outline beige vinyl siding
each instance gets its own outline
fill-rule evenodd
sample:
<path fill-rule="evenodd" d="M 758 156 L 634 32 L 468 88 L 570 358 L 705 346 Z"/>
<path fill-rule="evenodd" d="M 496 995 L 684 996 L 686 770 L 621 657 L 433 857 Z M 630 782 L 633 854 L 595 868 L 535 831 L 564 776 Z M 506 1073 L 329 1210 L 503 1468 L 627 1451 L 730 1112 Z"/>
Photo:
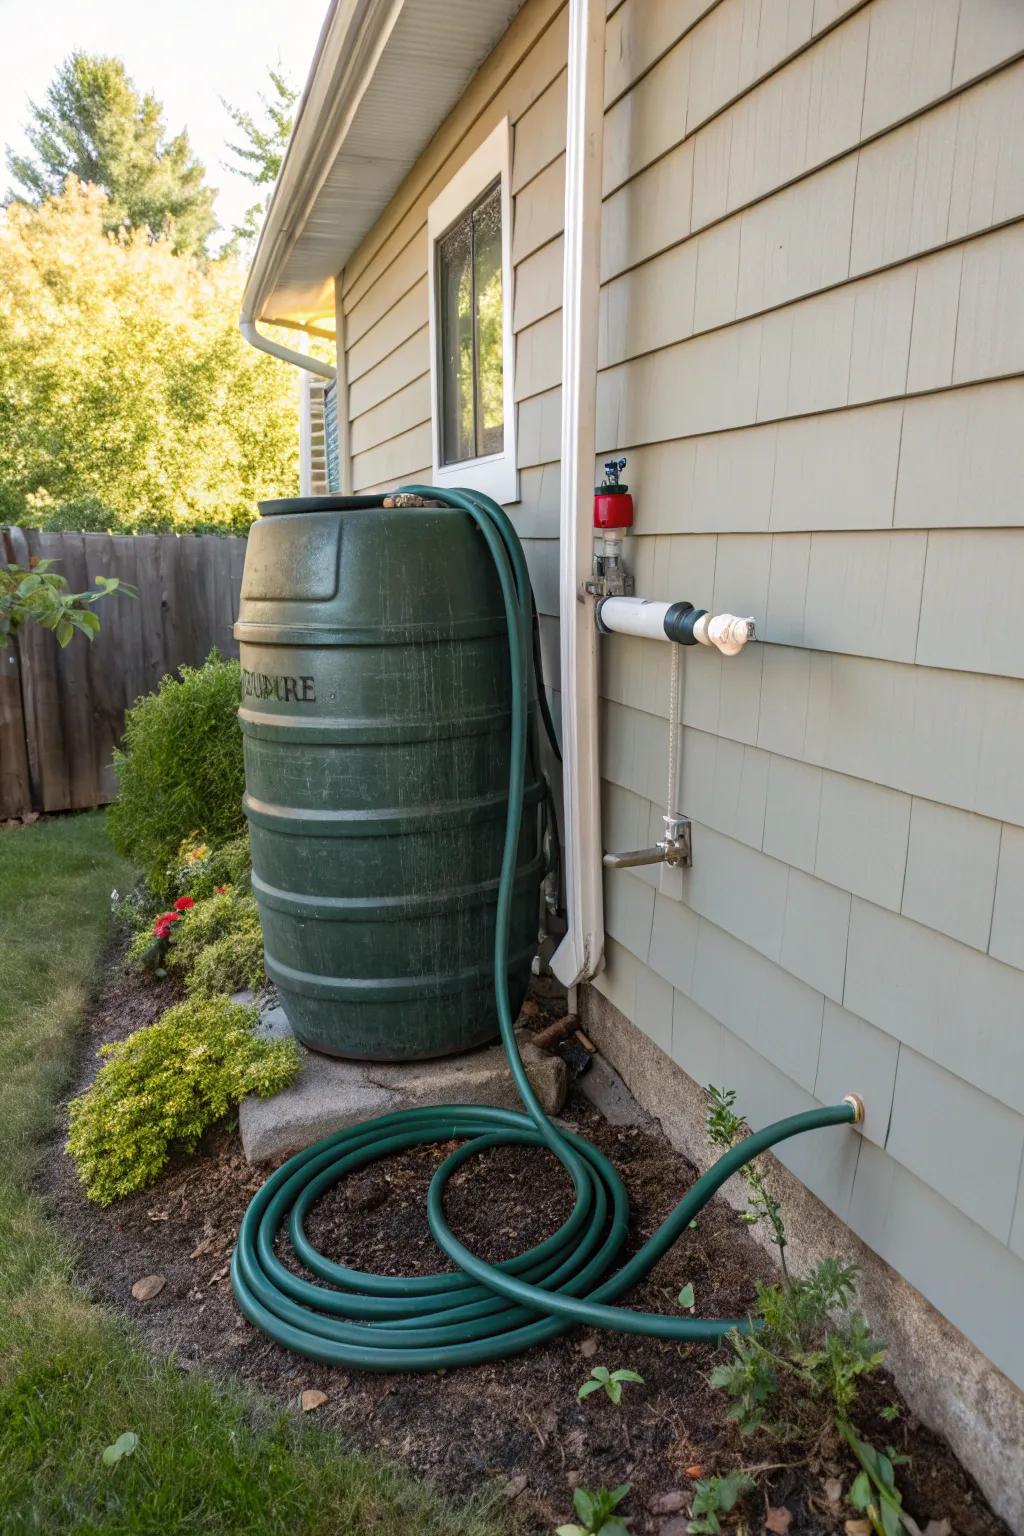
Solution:
<path fill-rule="evenodd" d="M 429 203 L 499 119 L 508 114 L 513 126 L 513 194 L 514 326 L 517 333 L 516 395 L 559 384 L 562 197 L 551 198 L 551 187 L 561 186 L 566 100 L 566 14 L 563 4 L 533 0 L 518 18 L 465 99 L 400 192 L 385 217 L 343 274 L 340 286 L 349 372 L 348 408 L 354 492 L 383 491 L 404 480 L 430 480 L 431 469 L 415 468 L 431 458 L 426 218 Z M 558 420 L 542 445 L 526 424 L 526 457 L 521 452 L 520 501 L 509 509 L 523 539 L 541 620 L 541 646 L 547 684 L 557 709 L 559 679 L 558 632 Z"/>
<path fill-rule="evenodd" d="M 607 968 L 596 985 L 697 1080 L 733 1083 L 754 1125 L 858 1089 L 869 1104 L 864 1136 L 787 1142 L 780 1152 L 792 1171 L 1022 1386 L 1024 1346 L 1015 1311 L 1024 1277 L 1024 682 L 1024 110 L 1024 5 L 999 0 L 612 0 L 608 22 L 598 452 L 626 452 L 638 519 L 629 554 L 640 593 L 756 614 L 761 643 L 737 658 L 684 653 L 681 808 L 693 818 L 694 866 L 674 892 L 657 869 L 615 872 L 606 883 Z M 537 591 L 546 677 L 557 700 L 561 309 L 566 29 L 558 0 L 530 0 L 343 277 L 355 489 L 378 489 L 430 456 L 425 214 L 432 197 L 503 114 L 512 118 L 519 503 L 512 507 Z M 659 836 L 667 752 L 668 648 L 614 635 L 603 641 L 601 738 L 605 847 L 640 847 Z"/>

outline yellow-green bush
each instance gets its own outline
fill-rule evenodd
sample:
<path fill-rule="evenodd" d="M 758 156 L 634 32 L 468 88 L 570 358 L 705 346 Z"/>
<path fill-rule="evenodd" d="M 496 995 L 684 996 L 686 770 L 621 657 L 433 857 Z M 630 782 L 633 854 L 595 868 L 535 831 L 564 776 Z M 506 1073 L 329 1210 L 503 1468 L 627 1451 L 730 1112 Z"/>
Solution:
<path fill-rule="evenodd" d="M 174 1151 L 194 1151 L 204 1132 L 250 1092 L 268 1098 L 295 1079 L 300 1057 L 293 1041 L 265 1041 L 254 1033 L 257 1011 L 218 996 L 212 999 L 192 998 L 167 1010 L 156 1023 L 138 1030 L 123 1041 L 103 1046 L 101 1053 L 106 1059 L 91 1087 L 71 1102 L 68 1147 L 89 1197 L 104 1206 L 155 1181 Z"/>
<path fill-rule="evenodd" d="M 243 989 L 258 990 L 263 984 L 265 976 L 263 939 L 258 917 L 254 914 L 244 928 L 233 930 L 203 948 L 186 976 L 186 989 L 190 996 L 208 997 L 236 992 Z"/>
<path fill-rule="evenodd" d="M 183 912 L 180 919 L 172 929 L 166 963 L 169 968 L 188 976 L 208 947 L 223 939 L 236 937 L 242 945 L 260 934 L 258 911 L 255 899 L 250 895 L 237 895 L 229 890 L 197 901 L 193 907 Z"/>
<path fill-rule="evenodd" d="M 251 876 L 251 856 L 248 831 L 224 843 L 211 847 L 200 842 L 190 842 L 181 849 L 172 873 L 172 884 L 177 895 L 190 895 L 197 900 L 213 895 L 219 887 L 230 887 L 239 895 L 249 891 Z"/>

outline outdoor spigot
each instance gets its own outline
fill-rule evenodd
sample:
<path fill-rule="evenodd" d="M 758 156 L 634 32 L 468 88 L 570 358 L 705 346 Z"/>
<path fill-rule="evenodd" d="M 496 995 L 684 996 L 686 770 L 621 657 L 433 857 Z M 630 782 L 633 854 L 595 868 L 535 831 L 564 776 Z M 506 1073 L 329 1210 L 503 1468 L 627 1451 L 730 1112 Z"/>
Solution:
<path fill-rule="evenodd" d="M 692 864 L 691 821 L 678 813 L 664 816 L 665 836 L 652 847 L 620 853 L 604 853 L 602 862 L 606 869 L 623 869 L 665 863 L 671 867 L 690 868 Z"/>

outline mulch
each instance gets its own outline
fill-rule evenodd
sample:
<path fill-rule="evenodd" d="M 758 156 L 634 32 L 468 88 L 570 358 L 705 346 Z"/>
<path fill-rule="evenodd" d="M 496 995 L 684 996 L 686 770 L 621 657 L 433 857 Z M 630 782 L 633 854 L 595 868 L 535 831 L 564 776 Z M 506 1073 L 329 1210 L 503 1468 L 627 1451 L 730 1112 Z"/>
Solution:
<path fill-rule="evenodd" d="M 315 1421 L 338 1429 L 354 1446 L 398 1460 L 458 1499 L 493 1484 L 506 1502 L 508 1529 L 540 1534 L 571 1518 L 572 1488 L 633 1484 L 623 1509 L 638 1536 L 683 1536 L 695 1477 L 745 1467 L 770 1467 L 742 1512 L 750 1530 L 761 1532 L 769 1508 L 774 1531 L 790 1516 L 789 1536 L 842 1532 L 851 1512 L 831 1501 L 837 1479 L 847 1488 L 855 1470 L 839 1445 L 824 1444 L 812 1462 L 789 1467 L 786 1447 L 763 1437 L 743 1441 L 725 1415 L 726 1399 L 708 1385 L 708 1373 L 725 1357 L 721 1348 L 573 1330 L 528 1354 L 490 1365 L 424 1375 L 381 1375 L 332 1369 L 291 1355 L 259 1334 L 239 1313 L 231 1296 L 228 1265 L 240 1218 L 270 1169 L 247 1166 L 233 1125 L 226 1122 L 208 1134 L 197 1155 L 173 1164 L 153 1188 L 105 1210 L 86 1201 L 60 1139 L 44 1162 L 43 1187 L 55 1218 L 76 1241 L 79 1278 L 96 1300 L 131 1317 L 156 1352 L 173 1357 L 179 1369 L 236 1378 L 297 1410 L 300 1393 L 315 1388 L 326 1394 Z M 308 1233 L 323 1253 L 352 1267 L 386 1273 L 427 1273 L 449 1267 L 434 1245 L 425 1218 L 426 1185 L 449 1146 L 413 1149 L 372 1167 L 325 1195 L 311 1214 Z M 554 1231 L 571 1208 L 569 1183 L 553 1159 L 537 1149 L 508 1147 L 485 1152 L 452 1180 L 447 1207 L 453 1231 L 491 1262 L 510 1257 Z M 906 1508 L 920 1525 L 945 1521 L 956 1536 L 1005 1536 L 1006 1530 L 947 1446 L 909 1411 L 890 1379 L 882 1375 L 865 1389 L 859 1427 L 879 1445 L 893 1444 L 912 1461 L 898 1470 Z M 769 1260 L 730 1207 L 717 1198 L 627 1300 L 636 1309 L 674 1311 L 678 1290 L 692 1283 L 699 1315 L 744 1315 L 753 1301 L 756 1278 L 770 1279 Z M 645 1240 L 698 1175 L 656 1129 L 614 1128 L 574 1089 L 564 1119 L 608 1154 L 622 1173 L 632 1203 L 631 1245 Z M 154 1019 L 176 996 L 174 982 L 146 983 L 126 976 L 116 953 L 83 1032 L 79 1092 L 96 1070 L 95 1048 Z M 627 1387 L 619 1409 L 598 1392 L 578 1403 L 577 1388 L 598 1363 L 637 1370 L 646 1384 Z M 153 1301 L 132 1299 L 132 1283 L 155 1272 L 167 1282 Z M 880 1410 L 895 1402 L 902 1411 L 894 1424 L 881 1419 Z M 526 1022 L 544 1023 L 546 1010 L 534 1004 Z"/>

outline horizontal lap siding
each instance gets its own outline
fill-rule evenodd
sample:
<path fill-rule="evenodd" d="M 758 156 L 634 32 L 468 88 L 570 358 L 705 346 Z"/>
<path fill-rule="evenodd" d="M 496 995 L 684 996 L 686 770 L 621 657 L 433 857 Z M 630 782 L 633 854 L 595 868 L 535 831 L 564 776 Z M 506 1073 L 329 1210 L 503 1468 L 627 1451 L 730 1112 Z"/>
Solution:
<path fill-rule="evenodd" d="M 564 8 L 535 2 L 524 19 L 522 53 L 506 55 L 479 114 L 459 132 L 453 127 L 461 108 L 441 133 L 451 132 L 451 150 L 431 171 L 409 177 L 407 198 L 400 193 L 383 221 L 390 233 L 376 244 L 373 234 L 344 275 L 342 285 L 349 382 L 349 428 L 354 492 L 387 490 L 403 479 L 430 478 L 430 471 L 417 468 L 431 457 L 426 215 L 429 203 L 491 128 L 506 113 L 513 122 L 514 259 L 517 266 L 513 321 L 519 336 L 516 375 L 516 397 L 522 380 L 532 395 L 540 378 L 557 387 L 560 373 L 561 241 L 528 233 L 552 226 L 559 235 L 562 221 L 561 191 L 552 206 L 548 192 L 563 157 L 566 97 L 566 33 Z M 523 464 L 519 503 L 509 509 L 523 537 L 541 614 L 549 620 L 545 646 L 549 677 L 557 677 L 558 458 L 557 433 L 553 449 L 549 434 L 544 456 Z"/>
<path fill-rule="evenodd" d="M 1024 1261 L 1024 938 L 1024 626 L 1019 605 L 1024 540 L 1024 7 L 994 0 L 625 0 L 609 4 L 597 448 L 626 451 L 639 519 L 629 556 L 641 593 L 757 614 L 760 644 L 736 659 L 685 653 L 680 805 L 694 820 L 695 868 L 664 892 L 659 870 L 614 873 L 606 884 L 607 967 L 597 986 L 697 1080 L 730 1082 L 755 1125 L 859 1089 L 869 1106 L 863 1135 L 785 1144 L 786 1165 L 1022 1385 L 1024 1344 L 1012 1318 Z M 558 706 L 558 562 L 566 14 L 554 0 L 531 0 L 343 277 L 355 489 L 383 489 L 430 458 L 425 214 L 430 200 L 504 112 L 513 119 L 514 308 L 520 502 L 512 508 L 538 598 L 546 680 Z M 613 636 L 603 642 L 602 758 L 605 847 L 638 847 L 660 836 L 667 749 L 667 648 Z"/>
<path fill-rule="evenodd" d="M 597 986 L 698 1080 L 732 1083 L 755 1125 L 858 1089 L 869 1105 L 864 1137 L 782 1149 L 790 1168 L 1022 1385 L 1024 1350 L 1011 1301 L 1024 1281 L 1024 940 L 1024 779 L 1024 627 L 1017 599 L 1024 568 L 1024 11 L 1001 0 L 872 0 L 869 5 L 625 0 L 609 26 L 597 449 L 626 451 L 638 517 L 630 557 L 640 593 L 757 615 L 760 644 L 737 658 L 684 654 L 680 805 L 693 820 L 694 867 L 673 885 L 656 869 L 614 873 L 606 882 L 607 969 Z M 603 643 L 602 761 L 605 847 L 642 846 L 660 835 L 667 745 L 667 649 L 613 636 Z M 520 297 L 522 455 L 533 463 L 557 441 L 561 398 L 551 366 L 558 318 L 543 290 L 542 251 L 535 298 Z M 555 233 L 532 208 L 531 228 Z"/>

